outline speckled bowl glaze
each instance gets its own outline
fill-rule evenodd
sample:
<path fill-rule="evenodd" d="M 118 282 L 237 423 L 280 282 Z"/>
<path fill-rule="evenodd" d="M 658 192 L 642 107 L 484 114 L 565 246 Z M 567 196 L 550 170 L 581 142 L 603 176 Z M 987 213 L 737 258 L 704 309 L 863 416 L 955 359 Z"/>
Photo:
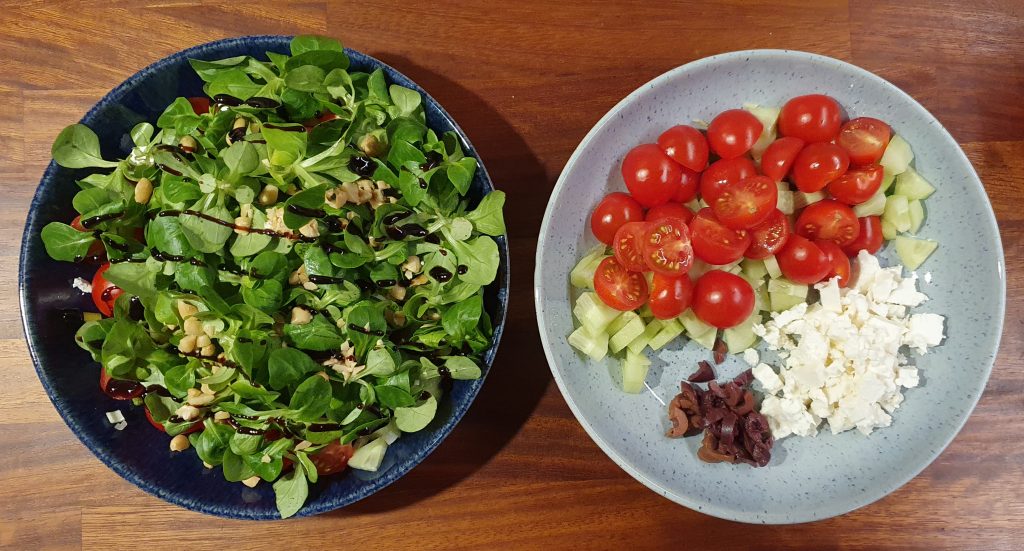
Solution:
<path fill-rule="evenodd" d="M 70 200 L 77 189 L 74 180 L 87 172 L 64 169 L 51 162 L 38 188 L 29 211 L 22 244 L 19 277 L 20 302 L 29 350 L 44 388 L 67 425 L 100 460 L 125 479 L 148 492 L 170 502 L 200 512 L 227 517 L 258 520 L 279 518 L 271 486 L 263 483 L 253 489 L 225 481 L 219 469 L 207 470 L 192 452 L 174 454 L 168 451 L 168 437 L 154 430 L 145 419 L 141 409 L 108 398 L 98 390 L 98 366 L 72 341 L 76 327 L 61 321 L 60 310 L 68 308 L 94 309 L 89 298 L 70 287 L 73 277 L 91 278 L 96 266 L 55 262 L 47 256 L 39 237 L 42 227 L 51 221 L 69 221 L 74 215 Z M 215 60 L 244 54 L 264 58 L 267 51 L 288 53 L 290 36 L 251 36 L 218 41 L 190 48 L 161 60 L 135 74 L 102 98 L 81 121 L 98 133 L 105 158 L 123 158 L 132 148 L 126 133 L 136 122 L 153 121 L 175 97 L 202 95 L 202 83 L 188 65 L 188 58 Z M 372 494 L 403 476 L 439 445 L 465 414 L 484 382 L 484 378 L 474 381 L 457 381 L 441 402 L 436 419 L 425 430 L 404 436 L 389 448 L 383 467 L 377 472 L 351 471 L 311 484 L 309 499 L 296 516 L 308 516 L 340 508 Z M 383 69 L 389 81 L 421 92 L 429 127 L 438 131 L 456 131 L 470 155 L 479 158 L 471 143 L 449 114 L 423 89 L 391 67 L 361 52 L 347 50 L 353 69 L 366 70 Z M 492 364 L 504 326 L 509 276 L 508 251 L 505 238 L 497 238 L 501 259 L 497 279 L 486 291 L 485 306 L 494 321 L 494 341 L 484 356 L 484 376 Z M 474 203 L 494 188 L 481 161 L 469 195 Z M 104 412 L 120 408 L 129 423 L 125 431 L 117 432 L 106 420 Z"/>
<path fill-rule="evenodd" d="M 752 523 L 798 523 L 839 515 L 878 500 L 911 479 L 937 457 L 960 430 L 983 391 L 997 351 L 1004 313 L 1005 281 L 1002 250 L 994 216 L 979 179 L 955 141 L 921 105 L 887 81 L 857 67 L 828 57 L 792 51 L 756 50 L 717 55 L 671 70 L 634 91 L 595 125 L 568 162 L 549 201 L 537 251 L 535 295 L 540 333 L 553 375 L 573 413 L 597 444 L 625 471 L 656 492 L 680 504 L 717 517 Z M 939 189 L 926 203 L 927 218 L 921 235 L 941 241 L 940 247 L 918 272 L 931 272 L 931 284 L 922 279 L 920 288 L 932 298 L 917 310 L 945 314 L 947 340 L 918 362 L 923 386 L 905 391 L 905 404 L 895 412 L 893 425 L 866 437 L 854 430 L 834 437 L 826 429 L 815 438 L 786 438 L 776 444 L 771 463 L 765 468 L 699 462 L 695 455 L 700 438 L 670 439 L 663 436 L 669 425 L 664 404 L 678 392 L 678 385 L 709 353 L 696 345 L 677 342 L 658 353 L 646 381 L 651 390 L 637 396 L 621 393 L 617 362 L 609 359 L 599 364 L 579 357 L 565 341 L 573 326 L 567 274 L 581 254 L 597 243 L 589 231 L 589 213 L 605 193 L 625 189 L 618 169 L 621 158 L 633 145 L 654 141 L 664 128 L 698 119 L 709 120 L 719 112 L 749 102 L 779 106 L 789 97 L 820 92 L 835 97 L 852 116 L 869 115 L 885 120 L 912 145 L 917 169 Z M 735 375 L 747 367 L 735 356 L 717 370 L 721 378 Z M 883 264 L 897 263 L 890 245 L 880 253 Z"/>

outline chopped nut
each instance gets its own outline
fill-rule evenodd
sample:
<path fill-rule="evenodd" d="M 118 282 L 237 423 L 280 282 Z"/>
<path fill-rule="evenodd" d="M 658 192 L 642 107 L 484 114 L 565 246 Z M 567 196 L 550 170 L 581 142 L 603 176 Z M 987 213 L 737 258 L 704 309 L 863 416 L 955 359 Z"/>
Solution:
<path fill-rule="evenodd" d="M 327 381 L 330 381 L 329 375 L 325 372 L 323 371 L 319 371 L 316 375 L 321 377 L 322 378 Z"/>
<path fill-rule="evenodd" d="M 179 434 L 171 439 L 169 447 L 172 452 L 177 452 L 187 450 L 190 446 L 187 436 L 183 434 Z"/>
<path fill-rule="evenodd" d="M 430 309 L 432 310 L 429 310 L 426 316 L 429 319 L 433 321 L 440 320 L 441 316 L 439 312 L 435 309 Z"/>
<path fill-rule="evenodd" d="M 203 460 L 203 464 L 205 468 L 209 469 L 213 469 L 214 466 L 204 461 Z"/>
<path fill-rule="evenodd" d="M 269 455 L 265 454 L 261 457 L 261 463 L 268 463 L 272 462 L 272 458 Z"/>
<path fill-rule="evenodd" d="M 372 194 L 374 190 L 374 185 L 372 181 L 364 179 L 356 181 L 356 185 L 358 190 L 355 200 L 356 203 L 361 204 L 368 201 L 372 198 Z"/>
<path fill-rule="evenodd" d="M 197 337 L 193 335 L 185 335 L 180 341 L 178 347 L 180 352 L 187 354 L 194 352 L 196 347 L 196 343 Z"/>
<path fill-rule="evenodd" d="M 309 237 L 318 237 L 320 234 L 318 225 L 316 220 L 314 219 L 299 228 L 299 233 L 304 236 Z"/>
<path fill-rule="evenodd" d="M 179 145 L 180 149 L 186 153 L 192 153 L 196 151 L 197 147 L 197 141 L 191 136 L 187 135 L 182 137 L 179 141 Z"/>
<path fill-rule="evenodd" d="M 254 488 L 257 486 L 261 479 L 257 474 L 251 477 L 243 480 L 242 479 L 242 483 L 246 486 L 250 488 Z"/>
<path fill-rule="evenodd" d="M 429 280 L 426 275 L 421 274 L 415 278 L 410 282 L 410 286 L 414 287 L 426 284 Z"/>
<path fill-rule="evenodd" d="M 182 300 L 177 301 L 177 309 L 180 316 L 184 319 L 189 317 L 198 313 L 198 307 L 192 304 Z"/>
<path fill-rule="evenodd" d="M 201 394 L 201 393 L 193 397 L 189 397 L 187 400 L 188 405 L 193 406 L 200 407 L 208 405 L 215 401 L 216 396 L 209 394 Z"/>
<path fill-rule="evenodd" d="M 191 315 L 190 317 L 186 318 L 183 324 L 183 329 L 186 335 L 190 335 L 197 336 L 203 334 L 203 324 L 199 319 Z"/>
<path fill-rule="evenodd" d="M 383 154 L 386 148 L 373 134 L 365 134 L 358 142 L 358 147 L 362 152 L 371 157 L 377 157 Z"/>
<path fill-rule="evenodd" d="M 252 219 L 248 217 L 240 216 L 235 218 L 234 223 L 235 227 L 234 232 L 239 235 L 244 235 L 248 233 L 247 228 L 251 228 L 252 224 Z"/>
<path fill-rule="evenodd" d="M 225 420 L 231 417 L 231 416 L 228 412 L 224 411 L 219 411 L 214 414 L 214 419 L 217 420 Z"/>
<path fill-rule="evenodd" d="M 232 129 L 244 128 L 248 126 L 248 121 L 243 117 L 238 117 L 233 121 Z"/>
<path fill-rule="evenodd" d="M 148 203 L 152 195 L 153 189 L 153 185 L 151 180 L 147 178 L 140 178 L 136 184 L 134 190 L 134 199 L 136 203 L 144 204 Z"/>
<path fill-rule="evenodd" d="M 385 310 L 384 314 L 387 322 L 393 327 L 400 328 L 405 326 L 407 319 L 404 313 L 400 310 L 393 311 L 391 310 Z"/>
<path fill-rule="evenodd" d="M 308 448 L 312 446 L 312 442 L 305 440 L 303 440 L 295 446 L 294 450 L 296 451 L 300 451 Z"/>
<path fill-rule="evenodd" d="M 207 383 L 202 383 L 200 389 L 201 393 L 206 394 L 212 395 L 216 393 Z"/>
<path fill-rule="evenodd" d="M 394 300 L 399 301 L 403 301 L 406 296 L 406 288 L 400 285 L 394 285 L 389 290 L 389 294 Z"/>
<path fill-rule="evenodd" d="M 197 336 L 195 344 L 197 348 L 203 348 L 210 345 L 212 341 L 207 335 L 203 334 Z"/>
<path fill-rule="evenodd" d="M 348 195 L 343 187 L 336 187 L 325 191 L 325 202 L 335 208 L 340 208 L 346 204 L 348 200 Z"/>
<path fill-rule="evenodd" d="M 290 323 L 294 325 L 302 325 L 310 323 L 312 320 L 312 314 L 307 309 L 300 307 L 293 307 L 291 311 L 291 316 Z"/>
<path fill-rule="evenodd" d="M 417 275 L 421 271 L 422 267 L 422 261 L 418 256 L 414 255 L 409 255 L 406 260 L 401 266 L 402 269 Z"/>
<path fill-rule="evenodd" d="M 200 418 L 200 410 L 192 405 L 183 405 L 176 410 L 175 414 L 181 418 L 186 421 L 191 421 Z"/>
<path fill-rule="evenodd" d="M 271 205 L 277 202 L 279 193 L 279 189 L 275 186 L 271 185 L 266 185 L 259 194 L 258 199 L 259 204 L 265 206 Z"/>
<path fill-rule="evenodd" d="M 207 357 L 212 356 L 216 353 L 216 349 L 215 345 L 211 344 L 206 346 L 201 349 L 200 354 Z"/>
<path fill-rule="evenodd" d="M 198 389 L 194 388 L 189 388 L 186 393 L 188 398 L 193 398 L 198 397 L 201 393 L 202 392 Z"/>
<path fill-rule="evenodd" d="M 308 281 L 301 284 L 304 289 L 312 291 L 318 289 L 318 286 L 314 283 Z"/>

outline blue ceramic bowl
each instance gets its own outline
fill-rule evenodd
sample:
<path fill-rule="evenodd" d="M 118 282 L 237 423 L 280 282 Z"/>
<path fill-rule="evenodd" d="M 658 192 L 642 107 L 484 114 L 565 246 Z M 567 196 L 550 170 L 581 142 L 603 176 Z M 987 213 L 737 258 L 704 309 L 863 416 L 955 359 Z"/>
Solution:
<path fill-rule="evenodd" d="M 157 497 L 189 509 L 225 517 L 260 520 L 279 518 L 271 485 L 262 483 L 254 489 L 225 481 L 219 469 L 205 469 L 194 453 L 170 453 L 167 436 L 152 429 L 139 408 L 107 398 L 98 388 L 98 365 L 72 342 L 76 327 L 62 320 L 62 309 L 93 309 L 90 298 L 70 286 L 75 277 L 91 278 L 96 266 L 58 262 L 48 258 L 39 235 L 49 221 L 68 221 L 75 215 L 70 201 L 77 190 L 74 180 L 88 173 L 60 167 L 50 162 L 31 204 L 23 236 L 19 277 L 20 302 L 29 350 L 46 393 L 69 427 L 100 460 L 125 479 Z M 80 121 L 98 133 L 105 158 L 122 158 L 130 152 L 129 128 L 142 121 L 154 122 L 173 98 L 202 95 L 202 83 L 189 66 L 188 58 L 215 60 L 244 54 L 264 58 L 267 51 L 288 53 L 290 36 L 254 36 L 229 39 L 197 46 L 169 56 L 136 73 L 101 99 Z M 507 242 L 498 237 L 501 262 L 496 281 L 488 288 L 484 303 L 494 322 L 494 341 L 484 356 L 484 376 L 475 381 L 456 381 L 450 393 L 443 399 L 434 422 L 425 430 L 404 436 L 389 448 L 384 465 L 377 473 L 354 471 L 331 477 L 311 486 L 309 499 L 296 516 L 308 516 L 340 508 L 368 496 L 400 478 L 434 450 L 462 418 L 479 391 L 496 353 L 505 322 L 509 282 Z M 422 93 L 428 126 L 436 131 L 456 131 L 470 156 L 479 158 L 471 143 L 449 114 L 418 85 L 391 67 L 367 55 L 347 49 L 353 69 L 369 71 L 382 67 L 389 81 Z M 485 167 L 480 163 L 469 196 L 475 202 L 494 189 Z M 123 432 L 114 430 L 103 413 L 120 408 L 129 424 Z"/>

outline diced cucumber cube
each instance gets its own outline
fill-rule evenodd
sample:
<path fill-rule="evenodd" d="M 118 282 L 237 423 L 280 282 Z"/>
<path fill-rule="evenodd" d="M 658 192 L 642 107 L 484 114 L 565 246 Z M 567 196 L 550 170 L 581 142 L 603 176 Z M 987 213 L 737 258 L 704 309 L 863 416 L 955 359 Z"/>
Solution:
<path fill-rule="evenodd" d="M 387 442 L 382 438 L 378 438 L 367 443 L 355 450 L 348 462 L 348 466 L 354 469 L 373 472 L 377 471 L 381 465 L 388 447 Z"/>
<path fill-rule="evenodd" d="M 794 193 L 788 189 L 786 190 L 778 190 L 777 205 L 778 210 L 787 215 L 792 214 L 795 210 L 795 200 Z"/>
<path fill-rule="evenodd" d="M 583 326 L 587 328 L 590 333 L 595 334 L 604 332 L 608 325 L 619 316 L 621 312 L 604 304 L 596 294 L 592 292 L 584 292 L 577 300 L 573 313 Z"/>
<path fill-rule="evenodd" d="M 922 265 L 927 258 L 935 251 L 938 246 L 938 242 L 930 240 L 908 237 L 903 235 L 895 237 L 895 250 L 903 265 L 909 270 L 915 270 Z"/>
<path fill-rule="evenodd" d="M 796 283 L 784 278 L 777 278 L 769 281 L 767 287 L 768 293 L 782 293 L 791 295 L 804 301 L 807 298 L 809 287 L 808 285 Z"/>
<path fill-rule="evenodd" d="M 696 197 L 683 205 L 688 208 L 688 209 L 695 213 L 700 210 L 701 206 L 699 201 Z"/>
<path fill-rule="evenodd" d="M 688 273 L 691 278 L 695 280 L 714 268 L 713 266 L 699 259 L 695 258 Z"/>
<path fill-rule="evenodd" d="M 760 315 L 756 311 L 746 320 L 736 326 L 729 328 L 723 329 L 723 341 L 727 344 L 729 353 L 734 354 L 739 353 L 751 347 L 755 342 L 757 337 L 753 332 L 752 328 L 755 323 L 760 321 Z"/>
<path fill-rule="evenodd" d="M 771 310 L 775 312 L 779 312 L 787 310 L 798 304 L 805 302 L 805 299 L 783 292 L 773 292 L 769 291 L 769 295 L 771 306 Z"/>
<path fill-rule="evenodd" d="M 900 135 L 893 135 L 879 162 L 884 168 L 896 175 L 900 174 L 907 170 L 914 156 L 910 146 Z"/>
<path fill-rule="evenodd" d="M 744 104 L 743 108 L 754 115 L 762 123 L 762 132 L 752 147 L 751 152 L 754 159 L 759 162 L 762 154 L 767 147 L 775 140 L 776 134 L 776 122 L 780 112 L 780 109 L 752 104 Z"/>
<path fill-rule="evenodd" d="M 909 212 L 909 201 L 905 196 L 899 195 L 892 195 L 887 199 L 882 219 L 893 225 L 898 232 L 904 232 L 909 230 L 911 223 Z"/>
<path fill-rule="evenodd" d="M 709 205 L 706 202 L 703 198 L 699 199 L 698 200 L 698 208 L 693 210 L 695 213 L 704 208 L 708 208 Z"/>
<path fill-rule="evenodd" d="M 628 311 L 627 312 L 623 312 L 610 323 L 604 331 L 610 335 L 608 336 L 613 336 L 634 319 L 640 319 L 640 316 L 636 312 Z"/>
<path fill-rule="evenodd" d="M 637 337 L 643 334 L 645 330 L 645 324 L 638 315 L 634 314 L 627 324 L 617 330 L 616 332 L 612 333 L 609 342 L 609 348 L 612 353 L 618 353 Z"/>
<path fill-rule="evenodd" d="M 755 287 L 754 291 L 755 297 L 755 312 L 768 311 L 770 308 L 770 302 L 767 285 L 762 285 L 758 287 Z"/>
<path fill-rule="evenodd" d="M 811 193 L 797 192 L 794 195 L 794 205 L 795 209 L 802 209 L 809 205 L 822 200 L 826 198 L 826 194 L 821 191 Z"/>
<path fill-rule="evenodd" d="M 645 320 L 651 320 L 655 317 L 648 304 L 644 304 L 639 310 L 638 312 L 641 318 Z"/>
<path fill-rule="evenodd" d="M 778 278 L 782 277 L 782 272 L 777 260 L 774 255 L 768 257 L 763 260 L 764 264 L 770 278 Z"/>
<path fill-rule="evenodd" d="M 768 273 L 764 263 L 762 260 L 749 259 L 743 259 L 740 264 L 744 275 L 751 282 L 764 279 Z"/>
<path fill-rule="evenodd" d="M 570 272 L 570 283 L 575 287 L 581 289 L 593 289 L 593 281 L 596 270 L 601 261 L 608 257 L 605 253 L 606 250 L 604 245 L 600 245 L 590 253 L 584 256 Z"/>
<path fill-rule="evenodd" d="M 595 361 L 600 361 L 607 355 L 609 338 L 607 334 L 603 332 L 596 334 L 589 333 L 585 327 L 581 327 L 572 332 L 568 338 L 569 344 Z"/>
<path fill-rule="evenodd" d="M 779 192 L 786 191 L 792 191 L 790 184 L 786 180 L 781 180 L 776 182 L 777 188 Z"/>
<path fill-rule="evenodd" d="M 713 331 L 708 331 L 702 335 L 696 336 L 691 336 L 691 340 L 692 340 L 701 346 L 707 349 L 713 349 L 716 340 L 718 336 L 718 330 L 711 330 Z"/>
<path fill-rule="evenodd" d="M 677 337 L 682 334 L 684 328 L 682 324 L 675 319 L 665 321 L 662 328 L 651 340 L 648 344 L 655 351 L 659 350 Z"/>
<path fill-rule="evenodd" d="M 924 210 L 922 201 L 916 199 L 909 202 L 909 214 L 911 221 L 911 226 L 908 232 L 915 234 L 920 230 L 924 220 Z"/>
<path fill-rule="evenodd" d="M 895 226 L 890 222 L 882 218 L 881 223 L 881 227 L 883 239 L 888 241 L 894 239 L 899 233 Z"/>
<path fill-rule="evenodd" d="M 644 386 L 644 381 L 648 372 L 651 361 L 642 354 L 628 350 L 622 362 L 623 391 L 629 393 L 637 393 L 641 392 Z"/>
<path fill-rule="evenodd" d="M 886 193 L 894 182 L 897 175 L 887 168 L 883 170 L 883 176 L 880 188 L 881 193 Z"/>
<path fill-rule="evenodd" d="M 639 353 L 646 347 L 662 328 L 664 323 L 662 320 L 652 319 L 647 324 L 643 333 L 637 337 L 627 345 L 627 349 Z"/>
<path fill-rule="evenodd" d="M 714 327 L 707 324 L 698 318 L 691 308 L 683 313 L 678 319 L 685 329 L 687 334 L 692 338 L 698 337 L 714 330 Z"/>
<path fill-rule="evenodd" d="M 883 214 L 886 202 L 886 196 L 884 192 L 880 190 L 866 201 L 853 207 L 853 210 L 857 217 L 876 216 Z"/>
<path fill-rule="evenodd" d="M 901 195 L 905 196 L 909 199 L 925 199 L 931 195 L 936 189 L 916 171 L 908 166 L 907 170 L 897 176 L 895 180 L 895 193 Z"/>

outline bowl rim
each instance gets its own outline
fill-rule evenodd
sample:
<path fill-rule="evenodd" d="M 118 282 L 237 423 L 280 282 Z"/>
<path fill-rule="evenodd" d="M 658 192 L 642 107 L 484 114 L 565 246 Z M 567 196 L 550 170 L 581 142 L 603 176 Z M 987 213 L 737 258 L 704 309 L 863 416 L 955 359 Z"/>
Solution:
<path fill-rule="evenodd" d="M 85 437 L 75 418 L 59 400 L 52 381 L 42 369 L 31 327 L 36 321 L 29 308 L 26 261 L 34 236 L 29 232 L 39 213 L 38 206 L 45 201 L 42 192 L 45 183 L 51 180 L 59 168 L 51 158 L 31 199 L 25 222 L 19 254 L 18 289 L 21 326 L 33 366 L 48 398 L 64 422 L 79 441 L 99 460 L 122 478 L 151 495 L 186 509 L 219 517 L 249 520 L 281 520 L 276 511 L 266 514 L 236 508 L 214 507 L 167 489 L 139 476 L 118 459 L 115 454 L 108 453 L 90 438 Z M 313 505 L 308 502 L 291 518 L 311 516 L 339 509 L 369 496 L 392 484 L 417 466 L 449 436 L 474 402 L 494 363 L 508 317 L 511 266 L 507 235 L 495 237 L 499 252 L 499 273 L 492 285 L 496 285 L 498 305 L 490 346 L 484 353 L 482 376 L 471 383 L 463 401 L 452 406 L 450 415 L 435 431 L 427 443 L 381 476 L 365 483 L 349 494 Z M 101 97 L 77 122 L 83 123 L 93 118 L 98 111 L 110 103 L 118 101 L 131 89 L 136 81 L 164 71 L 168 64 L 199 55 L 209 55 L 209 50 L 244 45 L 270 48 L 290 40 L 297 35 L 242 35 L 197 44 L 160 58 L 132 74 Z M 415 81 L 392 66 L 366 53 L 346 47 L 345 54 L 390 73 L 387 78 L 394 83 L 393 75 L 406 81 L 400 84 L 418 92 L 424 97 L 424 104 L 435 108 L 442 119 L 449 123 L 462 141 L 467 154 L 477 159 L 477 173 L 488 194 L 496 189 L 480 155 L 465 132 L 441 104 Z"/>
<path fill-rule="evenodd" d="M 749 49 L 722 53 L 695 60 L 673 68 L 640 85 L 612 107 L 587 133 L 566 163 L 551 193 L 542 221 L 535 258 L 534 295 L 538 327 L 547 362 L 560 392 L 573 414 L 589 436 L 607 456 L 632 477 L 655 492 L 676 503 L 711 516 L 740 522 L 763 524 L 793 524 L 821 520 L 845 514 L 881 499 L 907 483 L 935 461 L 960 432 L 981 398 L 993 368 L 1004 328 L 1006 292 L 1006 280 L 1004 252 L 996 218 L 986 191 L 975 169 L 959 144 L 939 121 L 914 98 L 887 80 L 854 64 L 828 56 L 798 50 L 778 49 Z M 941 445 L 930 451 L 928 459 L 910 469 L 893 484 L 878 486 L 876 491 L 866 492 L 847 502 L 847 506 L 827 511 L 815 511 L 808 515 L 751 513 L 693 499 L 686 495 L 678 494 L 646 477 L 640 469 L 618 454 L 590 423 L 570 395 L 561 374 L 550 341 L 545 337 L 548 333 L 547 321 L 543 315 L 543 245 L 548 239 L 556 199 L 565 187 L 569 173 L 595 136 L 623 110 L 648 89 L 655 87 L 680 75 L 706 66 L 742 58 L 754 58 L 771 56 L 789 57 L 820 64 L 832 64 L 882 86 L 908 102 L 910 108 L 934 123 L 938 137 L 955 147 L 958 161 L 966 165 L 973 177 L 972 183 L 978 188 L 985 199 L 984 218 L 981 222 L 994 237 L 997 275 L 1000 282 L 997 312 L 992 314 L 997 328 L 993 351 L 977 387 L 972 388 L 969 397 L 970 405 Z"/>

